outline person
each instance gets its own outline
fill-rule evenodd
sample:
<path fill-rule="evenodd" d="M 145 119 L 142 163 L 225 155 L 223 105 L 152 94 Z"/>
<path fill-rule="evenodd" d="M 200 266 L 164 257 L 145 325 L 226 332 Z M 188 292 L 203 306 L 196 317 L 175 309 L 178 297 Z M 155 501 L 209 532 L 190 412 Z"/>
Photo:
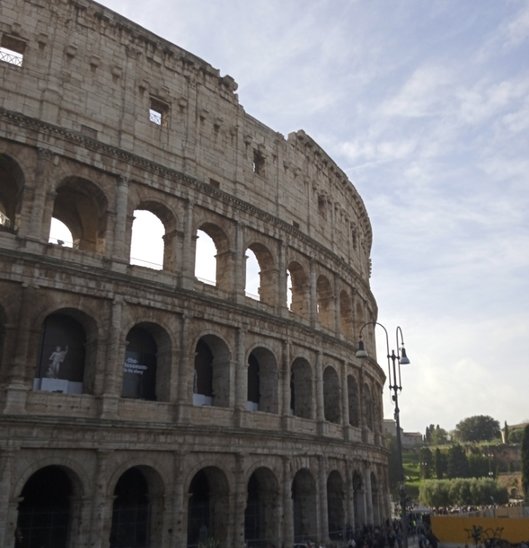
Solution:
<path fill-rule="evenodd" d="M 60 367 L 64 360 L 68 351 L 68 347 L 67 345 L 63 351 L 61 346 L 57 346 L 54 352 L 53 351 L 49 358 L 50 364 L 47 373 L 47 377 L 58 378 Z"/>

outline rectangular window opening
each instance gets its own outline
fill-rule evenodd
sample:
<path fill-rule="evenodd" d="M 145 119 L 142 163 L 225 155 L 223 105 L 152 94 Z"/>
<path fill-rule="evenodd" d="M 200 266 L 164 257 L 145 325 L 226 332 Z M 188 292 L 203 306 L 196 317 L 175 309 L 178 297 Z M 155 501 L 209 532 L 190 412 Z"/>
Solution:
<path fill-rule="evenodd" d="M 167 127 L 168 121 L 169 106 L 161 100 L 151 97 L 150 101 L 149 114 L 149 121 L 161 127 Z"/>
<path fill-rule="evenodd" d="M 254 150 L 253 153 L 253 172 L 259 175 L 264 175 L 265 161 L 264 155 L 258 150 Z"/>
<path fill-rule="evenodd" d="M 17 66 L 22 68 L 24 53 L 26 46 L 25 42 L 17 38 L 5 35 L 3 35 L 0 44 L 0 61 Z"/>

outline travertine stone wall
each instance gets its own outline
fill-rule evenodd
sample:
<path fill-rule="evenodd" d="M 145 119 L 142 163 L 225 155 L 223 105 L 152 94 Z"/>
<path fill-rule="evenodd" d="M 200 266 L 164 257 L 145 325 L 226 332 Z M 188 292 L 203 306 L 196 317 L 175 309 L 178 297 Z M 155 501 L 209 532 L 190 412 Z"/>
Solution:
<path fill-rule="evenodd" d="M 381 443 L 383 372 L 374 359 L 361 363 L 353 354 L 361 326 L 376 320 L 377 306 L 369 286 L 371 227 L 363 202 L 351 182 L 327 154 L 302 130 L 284 137 L 248 115 L 238 101 L 236 82 L 204 61 L 89 0 L 2 0 L 0 7 L 0 403 L 0 545 L 14 547 L 16 535 L 34 535 L 25 516 L 36 502 L 34 477 L 63 482 L 69 502 L 64 535 L 58 531 L 55 546 L 122 546 L 118 506 L 123 484 L 145 485 L 147 525 L 134 546 L 196 546 L 200 538 L 199 519 L 223 547 L 286 545 L 306 538 L 328 543 L 344 530 L 382 522 L 388 516 L 386 452 Z M 160 270 L 130 264 L 130 248 L 134 211 L 149 209 L 163 223 L 165 250 Z M 81 372 L 52 379 L 42 369 L 55 328 L 83 341 L 75 361 L 73 345 L 63 363 Z M 150 346 L 151 393 L 128 393 L 130 347 Z M 209 233 L 216 245 L 216 283 L 205 283 L 194 276 L 197 229 Z M 255 253 L 260 267 L 260 300 L 245 295 L 245 257 L 249 249 Z M 70 227 L 74 247 L 48 240 L 53 217 Z M 211 392 L 199 392 L 201 358 L 204 347 L 211 356 Z M 373 331 L 368 324 L 363 331 L 365 343 L 374 357 Z M 208 491 L 208 511 L 201 513 L 199 501 Z"/>

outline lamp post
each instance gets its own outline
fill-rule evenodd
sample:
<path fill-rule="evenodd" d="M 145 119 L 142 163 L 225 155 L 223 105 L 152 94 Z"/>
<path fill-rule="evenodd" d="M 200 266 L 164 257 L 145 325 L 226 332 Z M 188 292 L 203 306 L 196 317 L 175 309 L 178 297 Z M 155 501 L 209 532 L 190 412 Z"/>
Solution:
<path fill-rule="evenodd" d="M 392 400 L 394 404 L 394 417 L 396 425 L 396 436 L 399 476 L 399 495 L 401 515 L 402 541 L 403 548 L 407 548 L 408 544 L 407 533 L 407 513 L 406 511 L 407 499 L 405 487 L 405 480 L 403 463 L 400 421 L 400 412 L 398 400 L 398 393 L 402 390 L 401 379 L 400 365 L 409 365 L 410 361 L 407 356 L 405 351 L 402 330 L 399 326 L 396 329 L 396 354 L 394 349 L 390 350 L 388 333 L 385 327 L 376 321 L 366 322 L 360 329 L 356 357 L 361 358 L 367 358 L 368 354 L 365 348 L 362 338 L 363 329 L 368 325 L 379 326 L 384 330 L 386 341 L 389 389 L 392 393 Z M 399 342 L 399 333 L 400 335 L 400 345 Z"/>

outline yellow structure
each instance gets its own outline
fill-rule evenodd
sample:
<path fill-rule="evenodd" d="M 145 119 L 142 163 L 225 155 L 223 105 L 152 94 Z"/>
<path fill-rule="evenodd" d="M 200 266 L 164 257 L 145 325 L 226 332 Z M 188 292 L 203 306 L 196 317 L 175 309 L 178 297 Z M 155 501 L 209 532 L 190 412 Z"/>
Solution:
<path fill-rule="evenodd" d="M 431 516 L 432 531 L 442 545 L 472 545 L 477 543 L 482 544 L 490 538 L 505 540 L 512 544 L 516 544 L 529 540 L 529 517 L 516 518 L 502 517 L 482 517 L 441 515 L 443 516 Z"/>

